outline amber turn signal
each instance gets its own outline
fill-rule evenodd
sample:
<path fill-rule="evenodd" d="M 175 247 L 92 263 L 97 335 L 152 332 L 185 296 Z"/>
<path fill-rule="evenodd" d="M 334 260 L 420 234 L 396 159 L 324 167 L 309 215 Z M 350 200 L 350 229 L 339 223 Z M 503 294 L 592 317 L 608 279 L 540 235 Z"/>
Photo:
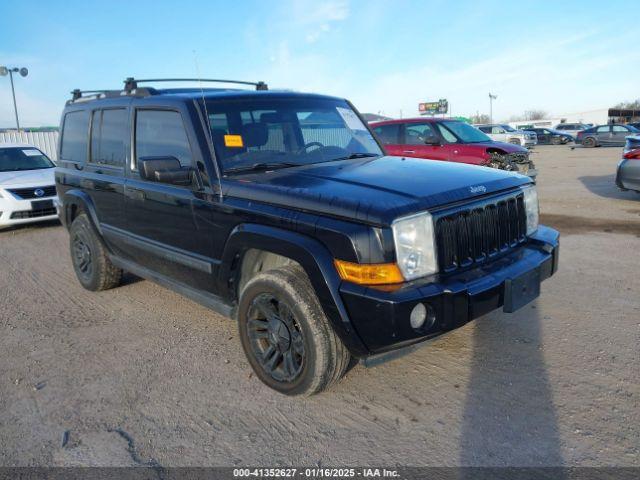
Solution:
<path fill-rule="evenodd" d="M 341 279 L 359 284 L 370 285 L 395 284 L 404 282 L 404 279 L 399 268 L 395 263 L 377 264 L 361 264 L 338 260 L 333 260 Z"/>

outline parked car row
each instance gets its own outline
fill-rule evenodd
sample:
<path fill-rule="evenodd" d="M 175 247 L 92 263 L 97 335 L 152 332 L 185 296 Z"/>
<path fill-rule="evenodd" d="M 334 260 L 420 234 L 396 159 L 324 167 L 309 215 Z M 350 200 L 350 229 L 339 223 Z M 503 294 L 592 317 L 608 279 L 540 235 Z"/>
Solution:
<path fill-rule="evenodd" d="M 625 146 L 627 136 L 640 134 L 640 130 L 631 125 L 615 124 L 609 124 L 605 125 L 595 126 L 582 131 L 578 132 L 576 139 L 576 143 L 580 143 L 585 147 L 590 148 L 600 146 Z"/>

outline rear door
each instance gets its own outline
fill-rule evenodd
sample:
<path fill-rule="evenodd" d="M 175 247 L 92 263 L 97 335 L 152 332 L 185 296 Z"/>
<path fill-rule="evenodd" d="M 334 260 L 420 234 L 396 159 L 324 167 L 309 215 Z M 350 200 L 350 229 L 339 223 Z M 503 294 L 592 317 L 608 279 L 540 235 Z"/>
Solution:
<path fill-rule="evenodd" d="M 174 107 L 148 106 L 148 102 L 138 102 L 134 107 L 131 121 L 134 125 L 133 158 L 127 169 L 128 177 L 125 184 L 125 201 L 126 231 L 111 232 L 116 236 L 123 236 L 130 248 L 129 259 L 169 279 L 199 290 L 215 292 L 213 276 L 219 262 L 213 259 L 213 247 L 216 228 L 212 220 L 215 199 L 211 188 L 199 173 L 193 173 L 198 182 L 188 186 L 178 185 L 145 180 L 139 174 L 138 165 L 141 159 L 152 157 L 173 157 L 179 160 L 181 167 L 194 168 L 202 161 L 195 132 L 189 120 L 190 114 L 185 105 L 178 105 Z"/>
<path fill-rule="evenodd" d="M 386 124 L 373 127 L 373 131 L 383 146 L 385 151 L 388 155 L 401 156 L 403 147 L 400 136 L 401 128 L 401 123 L 393 123 L 391 124 Z"/>
<path fill-rule="evenodd" d="M 545 129 L 535 129 L 534 132 L 536 133 L 537 137 L 538 143 L 545 144 L 549 143 L 551 139 L 550 137 L 550 133 L 552 133 Z"/>

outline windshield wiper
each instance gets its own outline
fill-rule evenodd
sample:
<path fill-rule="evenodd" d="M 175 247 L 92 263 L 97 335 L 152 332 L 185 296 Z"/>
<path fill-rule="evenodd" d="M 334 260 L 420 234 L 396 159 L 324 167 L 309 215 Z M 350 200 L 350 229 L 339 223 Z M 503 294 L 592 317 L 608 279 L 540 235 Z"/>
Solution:
<path fill-rule="evenodd" d="M 376 157 L 380 156 L 379 154 L 371 153 L 359 152 L 361 153 L 353 153 L 347 156 L 335 158 L 330 161 L 333 161 L 346 160 L 362 158 Z"/>
<path fill-rule="evenodd" d="M 225 170 L 225 174 L 229 174 L 245 172 L 258 171 L 264 171 L 273 170 L 297 166 L 299 166 L 302 164 L 287 162 L 275 162 L 269 163 L 265 162 L 261 162 Z"/>

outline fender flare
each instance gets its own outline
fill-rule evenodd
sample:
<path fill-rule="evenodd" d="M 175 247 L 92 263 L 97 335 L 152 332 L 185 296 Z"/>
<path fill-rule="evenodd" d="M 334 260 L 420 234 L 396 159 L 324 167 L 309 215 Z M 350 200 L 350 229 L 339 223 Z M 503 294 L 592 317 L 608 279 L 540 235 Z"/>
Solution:
<path fill-rule="evenodd" d="M 71 221 L 70 223 L 72 208 L 74 206 L 80 207 L 87 213 L 94 228 L 102 235 L 102 231 L 97 217 L 95 205 L 93 201 L 89 195 L 81 190 L 72 189 L 65 192 L 62 199 L 62 208 L 60 217 L 64 225 L 68 228 L 70 228 Z"/>
<path fill-rule="evenodd" d="M 237 266 L 237 258 L 252 248 L 267 251 L 293 259 L 300 264 L 307 274 L 318 298 L 320 304 L 336 333 L 354 356 L 361 357 L 370 353 L 360 338 L 351 322 L 339 292 L 341 280 L 334 266 L 332 255 L 322 243 L 305 235 L 280 228 L 256 224 L 242 224 L 235 227 L 229 236 L 225 245 L 218 274 L 218 282 L 221 287 L 220 291 L 232 296 L 228 288 L 228 281 L 234 274 L 234 266 Z"/>

